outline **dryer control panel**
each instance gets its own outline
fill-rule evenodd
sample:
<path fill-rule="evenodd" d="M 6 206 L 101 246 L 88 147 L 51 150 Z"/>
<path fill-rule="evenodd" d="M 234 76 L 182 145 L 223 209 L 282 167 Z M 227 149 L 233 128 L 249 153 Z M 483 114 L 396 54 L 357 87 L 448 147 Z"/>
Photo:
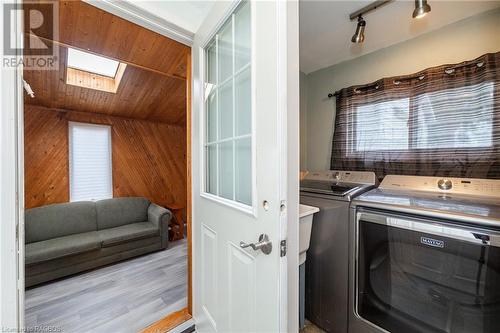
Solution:
<path fill-rule="evenodd" d="M 411 191 L 411 190 L 444 193 L 474 195 L 479 196 L 496 197 L 500 198 L 500 180 L 488 179 L 465 178 L 443 177 L 411 176 L 395 175 L 388 175 L 383 180 L 379 187 L 379 188 L 397 190 L 397 189 Z"/>
<path fill-rule="evenodd" d="M 314 171 L 308 172 L 304 179 L 307 180 L 333 181 L 345 183 L 363 184 L 370 185 L 376 185 L 376 177 L 373 172 L 365 171 L 352 171 L 330 170 L 324 171 Z"/>

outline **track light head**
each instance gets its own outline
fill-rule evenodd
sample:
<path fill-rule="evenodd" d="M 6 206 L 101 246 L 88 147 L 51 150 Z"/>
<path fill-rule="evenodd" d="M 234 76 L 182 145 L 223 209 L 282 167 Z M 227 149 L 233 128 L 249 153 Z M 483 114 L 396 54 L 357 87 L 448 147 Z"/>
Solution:
<path fill-rule="evenodd" d="M 412 15 L 413 18 L 420 18 L 424 17 L 427 13 L 431 11 L 431 7 L 430 6 L 427 2 L 427 0 L 415 0 L 415 8 Z"/>
<path fill-rule="evenodd" d="M 366 25 L 366 22 L 361 15 L 359 16 L 358 17 L 358 21 L 355 33 L 350 40 L 354 43 L 363 43 L 365 38 L 364 33 Z"/>

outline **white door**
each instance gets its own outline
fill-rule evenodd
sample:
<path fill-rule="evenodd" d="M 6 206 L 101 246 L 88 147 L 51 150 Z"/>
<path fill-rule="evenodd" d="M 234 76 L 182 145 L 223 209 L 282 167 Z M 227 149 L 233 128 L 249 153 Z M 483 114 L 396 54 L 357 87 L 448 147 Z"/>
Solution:
<path fill-rule="evenodd" d="M 287 208 L 288 187 L 287 133 L 287 24 L 298 24 L 297 15 L 293 16 L 294 23 L 289 20 L 286 1 L 244 1 L 238 2 L 216 1 L 213 9 L 196 34 L 193 50 L 193 261 L 194 318 L 198 332 L 272 332 L 287 331 L 287 258 L 280 253 L 280 242 L 287 238 L 287 217 L 292 216 Z M 291 144 L 295 144 L 295 132 Z M 291 114 L 298 116 L 296 109 Z M 293 212 L 298 204 L 295 200 Z"/>

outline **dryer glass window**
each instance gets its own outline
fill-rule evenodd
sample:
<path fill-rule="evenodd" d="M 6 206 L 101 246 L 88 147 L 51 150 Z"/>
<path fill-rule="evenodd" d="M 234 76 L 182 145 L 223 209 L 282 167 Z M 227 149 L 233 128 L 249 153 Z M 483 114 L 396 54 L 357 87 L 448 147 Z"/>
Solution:
<path fill-rule="evenodd" d="M 423 332 L 486 333 L 500 332 L 500 261 L 500 249 L 487 235 L 495 231 L 480 230 L 458 227 L 447 230 L 450 222 L 427 221 L 424 224 L 408 218 L 386 218 L 381 216 L 372 221 L 360 220 L 358 226 L 358 260 L 356 288 L 356 310 L 362 318 L 388 331 L 410 333 Z"/>

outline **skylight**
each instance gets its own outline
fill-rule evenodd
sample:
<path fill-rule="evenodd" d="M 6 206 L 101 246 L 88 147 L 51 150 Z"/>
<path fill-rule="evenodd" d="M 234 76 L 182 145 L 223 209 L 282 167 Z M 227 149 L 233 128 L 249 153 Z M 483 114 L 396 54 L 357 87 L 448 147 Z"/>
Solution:
<path fill-rule="evenodd" d="M 68 52 L 67 65 L 68 67 L 92 73 L 109 77 L 114 78 L 117 72 L 120 62 L 89 53 L 69 48 L 68 47 Z"/>

